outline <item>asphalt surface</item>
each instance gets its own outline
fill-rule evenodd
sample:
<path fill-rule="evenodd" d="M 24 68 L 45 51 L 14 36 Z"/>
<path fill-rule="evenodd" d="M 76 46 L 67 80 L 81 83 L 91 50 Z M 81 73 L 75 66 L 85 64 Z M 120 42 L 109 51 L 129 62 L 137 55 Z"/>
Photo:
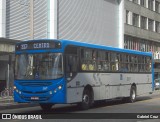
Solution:
<path fill-rule="evenodd" d="M 1 98 L 0 96 L 0 111 L 3 110 L 10 109 L 23 108 L 34 107 L 39 106 L 39 104 L 23 103 L 18 103 L 14 102 L 13 97 L 9 96 L 11 97 Z M 152 96 L 152 98 L 154 98 L 160 95 L 160 90 L 158 90 L 154 91 L 151 95 L 149 94 L 143 95 L 142 97 L 140 96 L 137 97 L 137 101 L 140 101 L 144 102 L 143 101 L 151 98 L 148 96 Z M 65 107 L 69 107 L 73 105 L 65 105 L 57 104 L 53 107 L 56 109 L 57 108 L 61 108 L 63 109 Z M 95 108 L 96 106 L 100 107 L 98 106 L 102 106 L 104 105 L 105 107 L 105 104 L 101 103 L 99 104 L 101 105 L 97 104 L 96 103 Z M 111 103 L 111 107 L 112 106 L 118 102 L 116 101 L 112 101 Z M 74 112 L 71 110 L 66 109 L 68 110 L 64 112 Z M 106 103 L 109 104 L 110 104 L 110 102 Z"/>
<path fill-rule="evenodd" d="M 137 102 L 133 103 L 123 103 L 119 101 L 117 101 L 107 102 L 107 104 L 103 103 L 99 105 L 99 104 L 96 105 L 92 108 L 88 110 L 82 111 L 81 111 L 74 105 L 59 105 L 59 104 L 54 106 L 51 111 L 42 111 L 40 107 L 35 105 L 35 106 L 30 105 L 32 104 L 20 104 L 14 103 L 12 98 L 7 100 L 6 98 L 5 101 L 1 99 L 0 106 L 0 113 L 7 114 L 7 113 L 18 114 L 29 114 L 27 113 L 34 114 L 40 114 L 42 115 L 46 113 L 51 117 L 55 116 L 56 113 L 67 113 L 67 115 L 75 115 L 81 113 L 88 115 L 86 116 L 91 116 L 91 118 L 94 118 L 97 112 L 100 115 L 102 112 L 102 115 L 110 115 L 107 113 L 121 113 L 127 116 L 128 114 L 124 114 L 127 113 L 135 113 L 139 114 L 140 112 L 143 116 L 144 113 L 148 113 L 153 114 L 151 113 L 156 113 L 160 115 L 160 91 L 156 91 L 152 94 L 145 94 L 147 95 L 140 96 L 137 98 Z M 52 121 L 57 122 L 103 122 L 148 122 L 158 122 L 160 121 L 160 117 L 159 119 L 106 119 L 101 119 L 103 118 L 97 119 L 64 119 L 62 115 L 60 114 L 59 114 L 60 118 L 58 119 L 50 119 L 38 120 L 36 121 L 43 122 L 43 121 L 48 122 Z M 23 119 L 21 120 L 7 120 L 10 122 L 19 122 L 24 121 Z M 33 121 L 34 122 L 35 120 L 24 120 L 29 122 Z M 121 114 L 116 114 L 119 115 Z"/>
<path fill-rule="evenodd" d="M 11 96 L 4 98 L 0 97 L 0 112 L 2 110 L 9 109 L 24 108 L 31 107 L 40 106 L 38 104 L 24 103 L 15 103 L 12 96 Z M 153 92 L 152 95 L 153 96 L 155 96 L 160 95 L 160 90 L 157 90 Z M 142 96 L 142 97 L 138 97 L 139 102 L 141 99 L 142 98 L 142 100 L 146 99 L 148 99 L 144 97 L 146 96 Z M 69 106 L 70 108 L 70 105 L 55 105 L 59 108 L 60 107 Z M 148 96 L 148 95 L 149 94 L 145 95 Z"/>

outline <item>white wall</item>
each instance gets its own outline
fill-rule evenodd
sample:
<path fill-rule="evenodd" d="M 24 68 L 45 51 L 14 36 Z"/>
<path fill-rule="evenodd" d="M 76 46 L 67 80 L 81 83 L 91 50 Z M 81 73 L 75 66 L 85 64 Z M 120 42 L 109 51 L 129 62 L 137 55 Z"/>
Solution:
<path fill-rule="evenodd" d="M 6 13 L 7 18 L 6 21 L 6 37 L 11 39 L 20 40 L 38 39 L 47 38 L 48 22 L 48 18 L 47 20 L 48 14 L 48 0 L 7 0 L 6 5 L 7 10 Z"/>
<path fill-rule="evenodd" d="M 120 10 L 118 1 L 116 0 L 59 0 L 58 3 L 58 28 L 57 26 L 58 32 L 58 36 L 56 36 L 60 39 L 66 39 L 80 41 L 99 44 L 117 47 L 122 47 L 121 43 L 123 39 L 122 38 L 122 34 L 119 33 L 121 33 L 123 24 L 120 25 L 119 16 L 120 15 L 119 10 Z M 120 32 L 119 28 L 121 28 Z M 123 6 L 124 5 L 120 6 L 123 7 Z"/>
<path fill-rule="evenodd" d="M 0 37 L 5 37 L 6 35 L 6 25 L 5 27 L 6 23 L 6 1 L 4 0 L 0 0 Z"/>

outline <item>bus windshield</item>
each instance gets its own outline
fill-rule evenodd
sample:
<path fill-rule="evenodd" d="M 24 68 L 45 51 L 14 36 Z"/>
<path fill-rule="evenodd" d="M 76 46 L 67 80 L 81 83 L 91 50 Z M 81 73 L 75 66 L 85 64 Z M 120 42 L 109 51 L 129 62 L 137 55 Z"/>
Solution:
<path fill-rule="evenodd" d="M 63 76 L 63 72 L 62 55 L 61 53 L 40 53 L 36 54 L 24 54 L 16 55 L 15 73 L 15 79 L 20 80 L 31 80 L 35 79 L 40 80 L 53 79 L 57 79 L 62 77 Z"/>

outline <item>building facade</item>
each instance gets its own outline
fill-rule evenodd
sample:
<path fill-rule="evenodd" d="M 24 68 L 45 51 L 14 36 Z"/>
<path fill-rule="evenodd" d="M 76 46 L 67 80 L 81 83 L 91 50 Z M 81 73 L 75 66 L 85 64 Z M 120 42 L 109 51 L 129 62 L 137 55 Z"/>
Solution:
<path fill-rule="evenodd" d="M 117 47 L 122 46 L 123 37 L 118 28 L 122 28 L 122 22 L 118 20 L 122 17 L 119 16 L 121 11 L 119 11 L 121 0 L 2 0 L 6 2 L 6 29 L 5 27 L 6 34 L 6 38 L 16 39 L 20 40 L 41 39 L 43 38 L 66 39 L 94 43 L 113 46 Z"/>
<path fill-rule="evenodd" d="M 158 62 L 160 58 L 160 0 L 0 0 L 0 38 L 7 39 L 17 40 L 21 40 L 44 39 L 48 38 L 51 39 L 66 39 L 86 42 L 116 47 L 136 50 L 148 52 L 153 52 L 155 58 Z M 0 62 L 2 59 L 0 56 Z"/>
<path fill-rule="evenodd" d="M 18 40 L 43 39 L 43 38 L 68 39 L 78 41 L 82 41 L 86 42 L 102 44 L 117 47 L 149 52 L 149 51 L 153 52 L 158 55 L 160 48 L 160 0 L 1 0 L 0 7 L 0 16 L 2 16 L 0 19 L 0 37 Z M 154 57 L 157 58 L 157 56 Z"/>
<path fill-rule="evenodd" d="M 124 15 L 125 13 L 124 30 L 124 48 L 142 51 L 149 52 L 153 52 L 160 51 L 160 9 L 160 0 L 126 0 L 125 3 L 125 8 Z"/>
<path fill-rule="evenodd" d="M 1 48 L 0 59 L 0 81 L 12 82 L 14 80 L 8 76 L 13 76 L 13 72 L 12 70 L 14 65 L 9 64 L 10 60 L 14 59 L 13 55 L 9 52 L 4 51 L 6 50 L 13 50 L 10 52 L 15 52 L 13 47 L 16 41 L 14 40 L 20 40 L 22 41 L 36 39 L 47 39 L 45 38 L 54 39 L 66 39 L 91 43 L 98 44 L 106 45 L 123 48 L 123 35 L 121 32 L 123 31 L 122 14 L 122 4 L 121 0 L 0 0 L 0 46 L 5 48 Z M 6 46 L 3 45 L 7 45 L 7 49 Z M 12 42 L 14 43 L 7 43 Z"/>
<path fill-rule="evenodd" d="M 160 0 L 125 0 L 124 7 L 124 48 L 148 52 L 152 52 L 154 56 L 155 62 L 155 79 L 160 78 L 160 69 L 159 71 L 160 63 Z"/>
<path fill-rule="evenodd" d="M 13 40 L 4 38 L 0 38 L 0 92 L 6 87 L 8 88 L 12 86 L 13 86 L 13 81 L 14 75 L 13 77 L 14 65 L 14 57 L 15 43 L 19 41 L 17 40 Z"/>

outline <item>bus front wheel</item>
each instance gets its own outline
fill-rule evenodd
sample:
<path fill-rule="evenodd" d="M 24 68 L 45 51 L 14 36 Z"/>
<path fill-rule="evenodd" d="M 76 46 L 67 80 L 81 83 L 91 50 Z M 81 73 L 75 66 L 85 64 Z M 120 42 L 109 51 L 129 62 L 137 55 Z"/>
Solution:
<path fill-rule="evenodd" d="M 53 105 L 54 104 L 46 104 L 40 103 L 40 107 L 45 111 L 51 110 L 51 109 Z"/>
<path fill-rule="evenodd" d="M 84 110 L 89 109 L 91 106 L 93 102 L 93 95 L 91 94 L 93 94 L 91 90 L 87 89 L 84 89 L 83 95 L 82 98 L 82 102 L 80 104 L 81 109 Z"/>

